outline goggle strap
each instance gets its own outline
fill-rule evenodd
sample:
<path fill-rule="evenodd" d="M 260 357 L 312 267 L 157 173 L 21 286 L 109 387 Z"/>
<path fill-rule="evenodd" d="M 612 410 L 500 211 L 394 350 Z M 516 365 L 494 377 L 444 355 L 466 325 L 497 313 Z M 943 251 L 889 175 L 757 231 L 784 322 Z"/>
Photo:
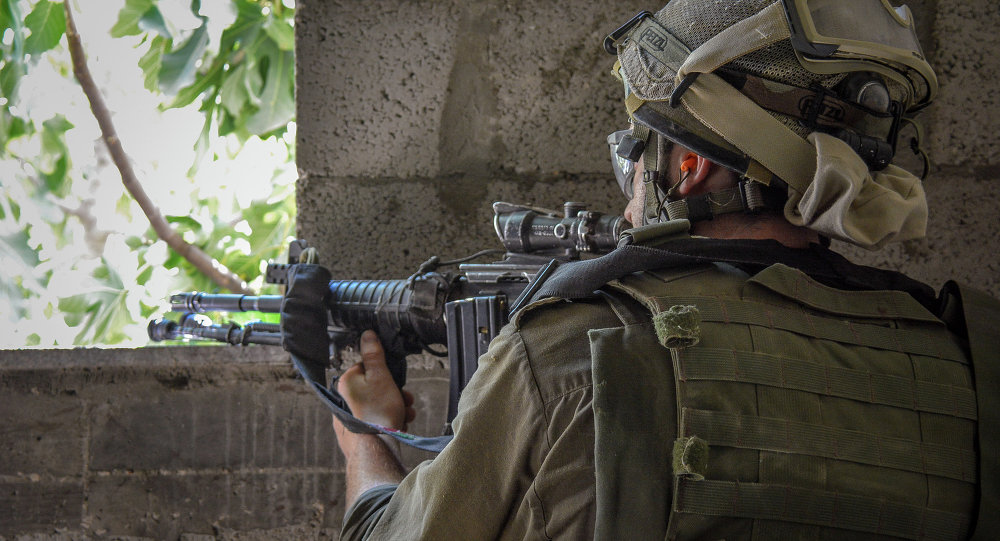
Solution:
<path fill-rule="evenodd" d="M 647 101 L 640 98 L 634 93 L 628 93 L 625 98 L 625 106 L 630 118 L 631 118 L 634 112 Z"/>
<path fill-rule="evenodd" d="M 658 181 L 659 174 L 658 169 L 658 159 L 660 147 L 660 141 L 663 137 L 654 132 L 650 132 L 643 158 L 644 171 L 643 180 L 645 187 L 644 213 L 646 223 L 652 223 L 658 221 L 659 217 L 660 200 L 659 196 Z"/>
<path fill-rule="evenodd" d="M 632 137 L 646 144 L 649 141 L 650 131 L 649 127 L 638 123 L 633 123 L 631 134 Z"/>
<path fill-rule="evenodd" d="M 642 158 L 645 171 L 654 173 L 658 172 L 659 140 L 662 138 L 655 132 L 650 132 L 648 128 L 644 126 L 643 127 L 646 132 L 646 142 L 645 151 Z"/>

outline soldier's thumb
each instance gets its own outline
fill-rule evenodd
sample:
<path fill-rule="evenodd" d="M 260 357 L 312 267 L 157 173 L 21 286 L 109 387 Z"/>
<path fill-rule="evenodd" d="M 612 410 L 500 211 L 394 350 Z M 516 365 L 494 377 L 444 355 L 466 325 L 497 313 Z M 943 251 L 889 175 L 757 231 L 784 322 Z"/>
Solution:
<path fill-rule="evenodd" d="M 374 331 L 368 330 L 361 335 L 360 344 L 360 353 L 366 376 L 373 372 L 378 372 L 387 369 L 384 350 L 377 335 Z"/>

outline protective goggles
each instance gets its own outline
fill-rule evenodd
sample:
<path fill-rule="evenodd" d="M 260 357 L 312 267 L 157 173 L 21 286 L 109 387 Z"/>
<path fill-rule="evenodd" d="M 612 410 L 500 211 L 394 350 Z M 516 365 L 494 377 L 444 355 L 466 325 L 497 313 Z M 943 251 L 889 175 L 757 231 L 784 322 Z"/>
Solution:
<path fill-rule="evenodd" d="M 625 196 L 630 200 L 633 196 L 633 186 L 632 182 L 636 169 L 636 162 L 623 157 L 618 152 L 619 146 L 623 138 L 631 133 L 631 129 L 627 129 L 614 132 L 607 136 L 607 140 L 610 150 L 612 167 L 618 184 Z"/>
<path fill-rule="evenodd" d="M 907 6 L 893 7 L 885 0 L 870 0 L 846 2 L 842 0 L 783 0 L 790 28 L 792 45 L 802 66 L 815 73 L 841 73 L 855 71 L 873 71 L 911 85 L 915 92 L 915 108 L 921 108 L 933 99 L 937 89 L 937 79 L 921 50 L 912 14 Z"/>

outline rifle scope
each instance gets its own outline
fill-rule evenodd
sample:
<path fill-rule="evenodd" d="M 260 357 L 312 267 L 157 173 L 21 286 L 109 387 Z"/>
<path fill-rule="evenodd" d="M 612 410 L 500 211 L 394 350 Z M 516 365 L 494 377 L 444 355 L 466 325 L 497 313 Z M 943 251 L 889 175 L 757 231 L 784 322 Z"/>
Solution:
<path fill-rule="evenodd" d="M 571 253 L 580 252 L 605 253 L 615 248 L 620 234 L 626 227 L 626 222 L 622 216 L 608 215 L 586 210 L 586 204 L 566 201 L 562 217 L 550 211 L 498 202 L 494 204 L 494 225 L 496 233 L 507 250 L 516 253 L 529 253 L 557 249 L 564 249 Z"/>

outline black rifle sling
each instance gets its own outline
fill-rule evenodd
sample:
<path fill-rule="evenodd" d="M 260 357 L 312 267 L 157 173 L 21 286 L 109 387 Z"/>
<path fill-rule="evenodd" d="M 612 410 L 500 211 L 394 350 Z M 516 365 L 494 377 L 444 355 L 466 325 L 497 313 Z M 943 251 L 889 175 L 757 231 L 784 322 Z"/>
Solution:
<path fill-rule="evenodd" d="M 604 256 L 588 260 L 567 263 L 559 266 L 547 281 L 539 287 L 530 300 L 537 300 L 549 297 L 576 299 L 593 297 L 596 290 L 613 280 L 638 271 L 670 268 L 703 263 L 729 263 L 753 274 L 770 265 L 778 263 L 800 270 L 823 284 L 838 288 L 856 290 L 898 290 L 908 293 L 931 311 L 936 310 L 936 294 L 930 287 L 896 272 L 853 264 L 838 254 L 815 244 L 806 249 L 792 249 L 772 240 L 732 240 L 684 238 L 665 242 L 655 247 L 636 245 L 625 245 Z"/>

